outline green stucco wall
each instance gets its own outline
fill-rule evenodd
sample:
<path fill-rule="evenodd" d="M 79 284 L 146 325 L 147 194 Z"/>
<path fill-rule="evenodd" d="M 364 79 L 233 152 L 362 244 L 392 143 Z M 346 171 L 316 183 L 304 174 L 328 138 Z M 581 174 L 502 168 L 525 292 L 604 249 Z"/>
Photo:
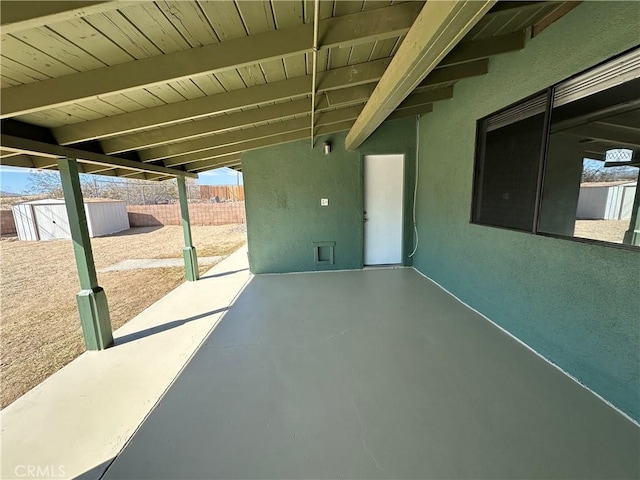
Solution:
<path fill-rule="evenodd" d="M 492 58 L 488 75 L 458 82 L 452 101 L 436 103 L 433 113 L 423 116 L 419 122 L 419 190 L 417 204 L 420 246 L 414 260 L 415 267 L 516 336 L 634 418 L 640 420 L 640 253 L 469 224 L 472 186 L 476 120 L 598 63 L 639 43 L 640 4 L 636 2 L 585 2 L 529 42 L 525 50 Z M 532 395 L 551 395 L 555 392 L 531 392 Z"/>
<path fill-rule="evenodd" d="M 405 154 L 404 262 L 409 265 L 413 239 L 411 214 L 415 164 L 415 117 L 385 122 L 359 150 L 349 152 L 344 149 L 345 132 L 317 138 L 315 148 L 311 150 L 309 139 L 243 153 L 242 160 L 246 202 L 247 226 L 250 265 L 252 273 L 274 273 L 363 268 L 363 156 L 370 154 Z M 314 261 L 313 242 L 335 242 L 335 263 L 331 265 L 316 265 Z M 323 141 L 330 141 L 333 149 L 329 155 L 322 154 Z M 320 206 L 320 198 L 329 198 L 329 207 Z"/>

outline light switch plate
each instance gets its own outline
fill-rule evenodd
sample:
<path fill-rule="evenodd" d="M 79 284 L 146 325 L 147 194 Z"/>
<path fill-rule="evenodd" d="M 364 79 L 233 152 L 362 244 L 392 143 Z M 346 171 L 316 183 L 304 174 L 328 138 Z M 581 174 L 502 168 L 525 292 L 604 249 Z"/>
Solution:
<path fill-rule="evenodd" d="M 328 206 L 329 204 L 329 200 L 326 198 L 322 198 L 321 201 L 321 206 Z"/>

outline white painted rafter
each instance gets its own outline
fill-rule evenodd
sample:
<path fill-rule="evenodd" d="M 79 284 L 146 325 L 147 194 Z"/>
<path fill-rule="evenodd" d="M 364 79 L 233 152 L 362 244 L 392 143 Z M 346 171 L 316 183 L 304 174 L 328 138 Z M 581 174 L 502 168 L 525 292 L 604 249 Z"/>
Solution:
<path fill-rule="evenodd" d="M 377 86 L 362 112 L 347 135 L 346 148 L 352 150 L 360 146 L 368 137 L 446 56 L 487 12 L 495 4 L 496 0 L 461 1 L 427 1 Z"/>

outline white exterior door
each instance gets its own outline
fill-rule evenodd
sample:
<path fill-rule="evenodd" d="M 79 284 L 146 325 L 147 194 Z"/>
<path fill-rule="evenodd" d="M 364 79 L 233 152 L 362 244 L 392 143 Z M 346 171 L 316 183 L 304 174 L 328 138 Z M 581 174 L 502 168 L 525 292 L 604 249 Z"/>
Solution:
<path fill-rule="evenodd" d="M 365 212 L 364 235 L 364 265 L 397 264 L 402 263 L 403 189 L 404 155 L 372 155 L 364 157 L 364 208 Z"/>

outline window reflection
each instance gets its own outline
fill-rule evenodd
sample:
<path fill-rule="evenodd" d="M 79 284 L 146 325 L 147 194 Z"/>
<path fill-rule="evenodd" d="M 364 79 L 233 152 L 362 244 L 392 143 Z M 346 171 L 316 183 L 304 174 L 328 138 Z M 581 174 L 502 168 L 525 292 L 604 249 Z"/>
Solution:
<path fill-rule="evenodd" d="M 538 231 L 548 233 L 609 242 L 640 245 L 640 227 L 637 216 L 639 198 L 637 186 L 638 180 L 640 141 L 640 110 L 637 92 L 639 87 L 637 79 L 552 109 L 550 131 Z"/>

